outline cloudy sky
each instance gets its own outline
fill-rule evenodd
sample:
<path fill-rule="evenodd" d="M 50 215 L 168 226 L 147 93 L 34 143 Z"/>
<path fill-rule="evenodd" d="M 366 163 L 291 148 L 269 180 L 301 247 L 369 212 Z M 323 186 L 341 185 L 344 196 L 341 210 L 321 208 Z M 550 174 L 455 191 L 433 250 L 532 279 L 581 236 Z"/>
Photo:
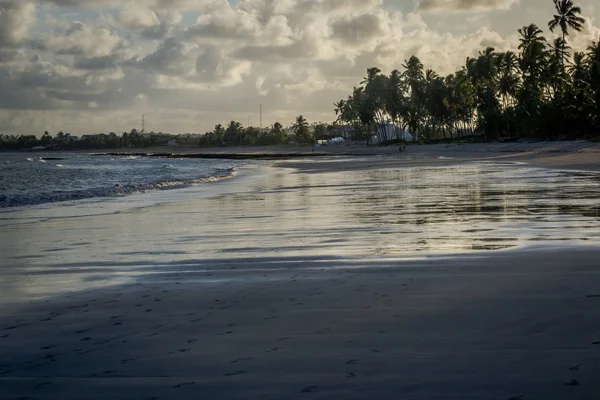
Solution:
<path fill-rule="evenodd" d="M 79 134 L 97 132 L 120 132 L 141 127 L 141 113 L 146 114 L 147 130 L 204 133 L 217 123 L 235 120 L 259 126 L 259 105 L 263 104 L 263 126 L 278 121 L 286 125 L 301 113 L 311 121 L 330 121 L 334 119 L 332 102 L 346 97 L 370 66 L 379 66 L 386 74 L 415 53 L 427 66 L 443 74 L 452 72 L 487 45 L 502 51 L 516 46 L 518 27 L 534 22 L 545 29 L 553 11 L 553 0 L 73 0 L 0 0 L 0 134 L 35 133 L 64 131 Z M 591 41 L 600 39 L 600 5 L 594 6 L 597 0 L 578 1 L 588 22 L 585 31 L 572 37 L 574 48 L 585 48 Z"/>

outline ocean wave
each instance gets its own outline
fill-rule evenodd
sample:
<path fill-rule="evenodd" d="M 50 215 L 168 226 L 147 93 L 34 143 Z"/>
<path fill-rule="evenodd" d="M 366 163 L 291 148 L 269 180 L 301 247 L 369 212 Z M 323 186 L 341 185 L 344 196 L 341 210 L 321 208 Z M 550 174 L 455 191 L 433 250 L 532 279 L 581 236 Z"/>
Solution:
<path fill-rule="evenodd" d="M 151 183 L 116 185 L 109 187 L 95 188 L 83 190 L 25 195 L 6 195 L 0 194 L 0 208 L 4 208 L 31 205 L 35 205 L 58 202 L 103 197 L 116 197 L 161 190 L 168 190 L 185 188 L 196 184 L 214 182 L 232 178 L 235 174 L 235 168 L 231 167 L 226 169 L 217 170 L 215 174 L 196 178 Z"/>

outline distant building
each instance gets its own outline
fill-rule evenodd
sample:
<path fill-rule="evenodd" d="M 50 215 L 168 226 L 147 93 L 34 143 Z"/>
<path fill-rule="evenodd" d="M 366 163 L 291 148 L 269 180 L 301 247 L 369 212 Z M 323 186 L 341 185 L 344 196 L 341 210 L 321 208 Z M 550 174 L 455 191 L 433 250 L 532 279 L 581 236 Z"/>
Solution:
<path fill-rule="evenodd" d="M 342 125 L 331 125 L 327 127 L 329 137 L 332 138 L 341 137 L 345 139 L 346 141 L 351 139 L 354 132 L 354 131 L 353 127 Z"/>
<path fill-rule="evenodd" d="M 174 139 L 172 139 L 167 142 L 167 146 L 178 146 L 178 144 L 176 140 Z"/>
<path fill-rule="evenodd" d="M 395 126 L 394 124 L 381 124 L 379 128 L 373 132 L 372 143 L 379 143 L 385 140 L 384 138 L 379 136 L 385 136 L 389 140 L 398 140 L 413 141 L 414 139 L 412 135 L 404 130 L 402 127 Z"/>

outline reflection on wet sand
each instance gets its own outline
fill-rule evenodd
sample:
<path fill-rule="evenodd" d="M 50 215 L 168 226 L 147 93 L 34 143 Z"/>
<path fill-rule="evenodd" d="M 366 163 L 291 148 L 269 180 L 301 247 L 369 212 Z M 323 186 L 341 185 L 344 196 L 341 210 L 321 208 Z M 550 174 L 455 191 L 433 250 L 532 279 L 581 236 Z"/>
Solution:
<path fill-rule="evenodd" d="M 349 251 L 388 254 L 409 254 L 417 252 L 449 253 L 476 250 L 495 250 L 525 245 L 529 242 L 560 241 L 598 242 L 600 229 L 600 174 L 544 170 L 502 165 L 476 163 L 442 168 L 419 168 L 315 173 L 281 174 L 275 189 L 263 190 L 263 194 L 298 200 L 311 211 L 309 216 L 300 213 L 288 217 L 306 222 L 300 229 L 313 232 L 313 236 L 326 238 L 325 245 L 333 233 L 327 229 L 334 227 L 343 235 L 344 230 L 361 227 L 362 235 L 348 234 L 342 246 Z"/>

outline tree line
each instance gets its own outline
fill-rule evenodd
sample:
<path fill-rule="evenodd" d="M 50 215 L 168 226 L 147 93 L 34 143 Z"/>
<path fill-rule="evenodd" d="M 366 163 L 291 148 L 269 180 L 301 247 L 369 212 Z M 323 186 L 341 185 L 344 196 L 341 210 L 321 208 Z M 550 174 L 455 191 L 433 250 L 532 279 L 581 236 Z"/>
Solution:
<path fill-rule="evenodd" d="M 163 146 L 170 140 L 176 140 L 177 144 L 187 146 L 197 146 L 198 142 L 197 135 L 186 134 L 180 135 L 174 135 L 160 132 L 145 134 L 134 129 L 129 132 L 124 132 L 119 135 L 113 132 L 106 134 L 103 133 L 91 135 L 86 135 L 77 138 L 61 131 L 53 137 L 47 130 L 39 139 L 34 135 L 0 135 L 0 149 L 14 150 L 25 149 L 29 149 L 40 146 L 50 149 L 106 149 L 129 148 L 143 148 Z"/>
<path fill-rule="evenodd" d="M 286 128 L 279 122 L 275 122 L 270 128 L 264 129 L 259 129 L 255 127 L 244 127 L 240 122 L 232 121 L 226 126 L 218 123 L 213 130 L 206 133 L 200 140 L 200 146 L 204 147 L 219 146 L 252 146 L 283 145 L 291 143 L 304 144 L 314 144 L 319 140 L 323 140 L 328 139 L 328 125 L 323 123 L 317 123 L 310 126 L 304 115 L 299 115 L 290 127 Z"/>
<path fill-rule="evenodd" d="M 561 34 L 549 42 L 539 27 L 533 24 L 520 28 L 518 51 L 499 52 L 491 47 L 479 52 L 476 57 L 468 58 L 463 66 L 453 74 L 441 76 L 431 69 L 426 69 L 416 55 L 403 62 L 403 71 L 395 69 L 388 77 L 377 67 L 368 68 L 366 76 L 349 97 L 334 104 L 338 121 L 351 126 L 369 138 L 371 130 L 377 130 L 381 140 L 393 140 L 398 133 L 406 129 L 415 137 L 422 140 L 459 137 L 481 134 L 488 140 L 514 138 L 525 136 L 549 139 L 582 137 L 600 131 L 600 42 L 592 42 L 585 52 L 572 52 L 567 40 L 571 31 L 581 31 L 585 24 L 580 7 L 575 6 L 572 0 L 553 0 L 556 13 L 548 24 L 549 31 Z M 383 128 L 389 122 L 400 127 L 395 134 Z"/>
<path fill-rule="evenodd" d="M 85 135 L 77 138 L 61 131 L 53 137 L 47 130 L 39 139 L 34 135 L 0 135 L 0 149 L 14 150 L 29 149 L 41 146 L 50 149 L 106 149 L 129 148 L 144 148 L 164 146 L 171 140 L 175 140 L 177 145 L 193 147 L 230 146 L 240 145 L 247 146 L 282 145 L 290 143 L 307 144 L 314 144 L 318 140 L 328 139 L 328 125 L 323 123 L 311 124 L 301 115 L 296 118 L 295 123 L 288 128 L 284 128 L 279 122 L 274 123 L 269 129 L 264 130 L 253 127 L 243 127 L 241 123 L 232 120 L 226 127 L 220 124 L 216 125 L 214 130 L 203 135 L 191 134 L 174 135 L 166 133 L 144 133 L 133 129 L 129 132 L 124 132 L 119 135 L 113 132 L 106 134 Z"/>

